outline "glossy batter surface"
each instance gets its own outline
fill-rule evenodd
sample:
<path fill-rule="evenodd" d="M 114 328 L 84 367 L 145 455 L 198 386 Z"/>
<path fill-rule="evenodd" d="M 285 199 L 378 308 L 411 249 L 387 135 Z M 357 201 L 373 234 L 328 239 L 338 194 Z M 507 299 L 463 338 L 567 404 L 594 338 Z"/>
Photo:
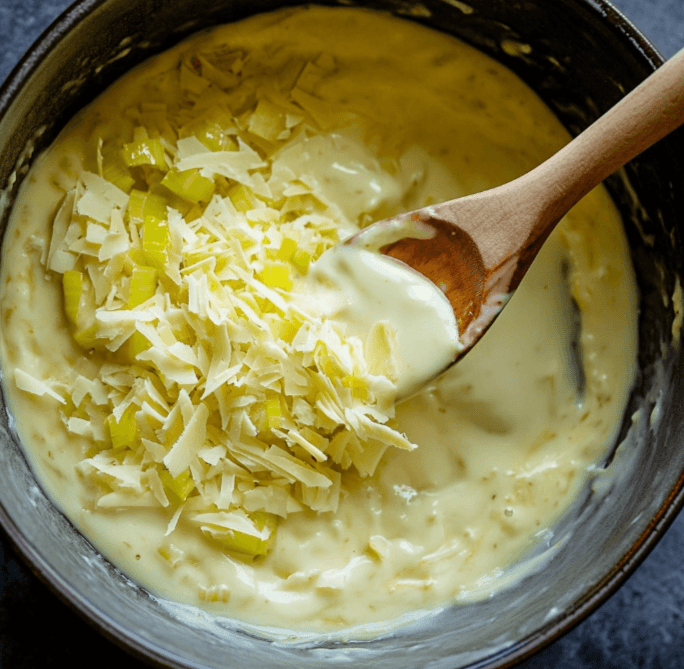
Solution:
<path fill-rule="evenodd" d="M 113 87 L 75 123 L 37 164 L 25 184 L 4 243 L 2 273 L 2 355 L 5 388 L 29 456 L 46 489 L 80 529 L 116 564 L 159 596 L 195 604 L 252 623 L 318 632 L 391 619 L 406 613 L 469 599 L 536 547 L 552 540 L 548 530 L 578 495 L 615 436 L 633 377 L 636 341 L 636 292 L 621 224 L 604 190 L 594 191 L 570 213 L 549 240 L 534 267 L 487 336 L 459 364 L 426 391 L 395 409 L 398 428 L 417 449 L 387 449 L 372 476 L 360 476 L 352 467 L 342 473 L 340 503 L 335 513 L 302 509 L 281 520 L 270 553 L 251 562 L 220 549 L 182 516 L 167 535 L 176 507 L 105 508 L 98 502 L 102 492 L 77 464 L 92 453 L 90 440 L 67 432 L 56 398 L 17 389 L 16 368 L 63 398 L 75 373 L 97 379 L 105 358 L 76 345 L 64 313 L 61 277 L 43 267 L 56 211 L 84 169 L 97 173 L 97 143 L 123 133 L 132 139 L 135 112 L 154 104 L 176 84 L 205 86 L 177 67 L 199 53 L 241 54 L 242 76 L 222 79 L 227 105 L 237 118 L 235 135 L 264 157 L 274 156 L 248 123 L 260 99 L 276 93 L 301 111 L 311 128 L 306 152 L 297 142 L 297 127 L 278 149 L 317 191 L 319 199 L 335 207 L 341 236 L 376 218 L 495 186 L 528 171 L 567 141 L 567 135 L 540 101 L 511 73 L 467 46 L 407 22 L 358 10 L 313 8 L 264 16 L 223 28 L 185 44 Z M 573 365 L 571 292 L 581 312 L 582 374 Z"/>

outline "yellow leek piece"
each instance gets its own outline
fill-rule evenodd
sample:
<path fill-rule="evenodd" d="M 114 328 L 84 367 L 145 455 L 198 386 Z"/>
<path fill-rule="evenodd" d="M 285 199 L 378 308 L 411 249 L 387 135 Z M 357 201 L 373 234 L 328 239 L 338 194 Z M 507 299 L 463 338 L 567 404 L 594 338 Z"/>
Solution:
<path fill-rule="evenodd" d="M 151 248 L 157 246 L 166 249 L 168 245 L 169 235 L 169 231 L 167 222 L 151 215 L 145 217 L 143 228 L 143 249 Z"/>
<path fill-rule="evenodd" d="M 277 336 L 283 341 L 289 344 L 291 344 L 295 337 L 301 326 L 301 322 L 293 320 L 288 321 L 284 322 Z"/>
<path fill-rule="evenodd" d="M 283 426 L 284 418 L 279 395 L 274 394 L 268 396 L 265 403 L 267 422 L 270 429 L 274 428 L 278 429 Z"/>
<path fill-rule="evenodd" d="M 179 129 L 179 137 L 183 138 L 194 136 L 208 148 L 213 151 L 219 151 L 223 150 L 232 151 L 238 150 L 238 145 L 234 138 L 227 133 L 221 120 L 226 118 L 227 112 L 218 108 L 216 108 L 206 113 L 203 117 L 194 120 Z"/>
<path fill-rule="evenodd" d="M 290 260 L 294 253 L 297 249 L 297 243 L 293 240 L 289 238 L 283 238 L 281 245 L 277 253 L 277 257 L 279 260 L 286 261 Z"/>
<path fill-rule="evenodd" d="M 135 361 L 138 354 L 143 352 L 151 347 L 151 342 L 143 335 L 140 332 L 136 331 L 128 339 L 125 346 L 125 352 L 129 360 Z"/>
<path fill-rule="evenodd" d="M 183 212 L 186 223 L 189 223 L 199 218 L 203 215 L 204 211 L 204 207 L 200 204 L 193 204 L 188 210 Z"/>
<path fill-rule="evenodd" d="M 311 259 L 311 255 L 308 253 L 300 249 L 296 249 L 292 255 L 289 259 L 290 261 L 298 271 L 301 275 L 306 275 Z"/>
<path fill-rule="evenodd" d="M 85 329 L 77 332 L 73 335 L 76 342 L 82 347 L 86 349 L 92 349 L 96 347 L 97 343 L 97 325 L 93 325 Z"/>
<path fill-rule="evenodd" d="M 222 546 L 229 551 L 253 558 L 266 555 L 274 543 L 277 525 L 277 516 L 266 512 L 257 511 L 250 514 L 249 515 L 255 526 L 260 532 L 266 528 L 270 530 L 270 534 L 267 539 L 263 539 L 237 531 L 234 531 L 221 537 L 219 540 Z"/>
<path fill-rule="evenodd" d="M 183 557 L 184 553 L 182 550 L 172 544 L 169 544 L 165 546 L 160 546 L 157 550 L 158 554 L 166 560 L 173 566 L 176 566 L 179 560 Z"/>
<path fill-rule="evenodd" d="M 124 163 L 129 167 L 148 165 L 163 170 L 168 169 L 164 153 L 163 146 L 159 138 L 148 138 L 139 139 L 129 143 L 124 144 L 121 153 Z"/>
<path fill-rule="evenodd" d="M 167 251 L 169 243 L 169 230 L 167 222 L 159 219 L 153 216 L 146 216 L 142 228 L 142 247 L 146 265 L 150 265 L 159 269 L 163 269 L 168 259 Z"/>
<path fill-rule="evenodd" d="M 193 133 L 202 144 L 213 151 L 238 151 L 238 144 L 233 138 L 226 134 L 218 121 L 205 121 L 193 125 Z"/>
<path fill-rule="evenodd" d="M 84 455 L 85 459 L 89 459 L 93 457 L 98 453 L 100 452 L 100 448 L 96 445 L 94 444 L 89 448 L 87 449 Z"/>
<path fill-rule="evenodd" d="M 293 287 L 293 282 L 290 271 L 290 266 L 283 263 L 270 263 L 265 265 L 264 269 L 260 276 L 261 281 L 268 287 L 279 288 L 289 291 Z"/>
<path fill-rule="evenodd" d="M 110 154 L 103 157 L 102 174 L 103 178 L 113 184 L 126 193 L 130 192 L 135 182 L 123 160 L 119 154 Z"/>
<path fill-rule="evenodd" d="M 152 216 L 163 221 L 167 216 L 167 202 L 161 195 L 144 191 L 133 189 L 130 194 L 128 206 L 128 213 L 130 218 L 139 220 L 143 220 L 148 216 Z"/>
<path fill-rule="evenodd" d="M 194 135 L 200 141 L 208 148 L 213 151 L 219 151 L 223 149 L 223 133 L 219 123 L 207 121 L 195 128 Z"/>
<path fill-rule="evenodd" d="M 239 147 L 238 143 L 231 137 L 225 134 L 218 123 L 212 123 L 199 130 L 196 134 L 197 138 L 206 146 L 213 151 L 218 151 L 222 150 L 229 151 L 237 151 Z"/>
<path fill-rule="evenodd" d="M 138 435 L 138 427 L 135 414 L 137 409 L 134 405 L 130 405 L 125 411 L 118 422 L 116 420 L 113 414 L 109 415 L 106 421 L 109 431 L 113 449 L 128 448 L 133 447 Z"/>
<path fill-rule="evenodd" d="M 145 254 L 142 248 L 134 248 L 136 247 L 130 249 L 123 259 L 124 265 L 124 269 L 128 275 L 132 274 L 135 267 L 139 265 L 144 266 L 148 264 L 146 260 Z"/>
<path fill-rule="evenodd" d="M 164 486 L 178 498 L 181 503 L 186 500 L 195 487 L 195 484 L 192 478 L 189 470 L 186 470 L 173 479 L 171 475 L 167 470 L 163 470 L 159 475 Z"/>
<path fill-rule="evenodd" d="M 64 298 L 65 311 L 69 320 L 74 326 L 78 326 L 78 322 L 84 278 L 82 272 L 74 270 L 68 270 L 63 274 L 62 279 Z"/>
<path fill-rule="evenodd" d="M 314 356 L 318 369 L 324 374 L 330 378 L 336 377 L 340 377 L 342 370 L 336 357 L 330 353 L 328 347 L 322 342 L 320 341 L 315 344 L 314 352 Z"/>
<path fill-rule="evenodd" d="M 185 201 L 195 204 L 202 202 L 207 203 L 212 197 L 215 191 L 215 185 L 212 180 L 201 175 L 199 169 L 191 169 L 180 172 L 176 170 L 169 171 L 164 177 L 160 184 L 167 188 L 173 193 Z"/>
<path fill-rule="evenodd" d="M 128 303 L 128 308 L 131 309 L 145 302 L 155 294 L 157 286 L 157 269 L 153 267 L 147 267 L 135 266 L 133 270 L 130 281 L 130 289 Z"/>
<path fill-rule="evenodd" d="M 245 213 L 252 210 L 257 206 L 258 202 L 252 191 L 242 184 L 236 184 L 229 190 L 228 195 L 232 203 L 238 211 Z"/>

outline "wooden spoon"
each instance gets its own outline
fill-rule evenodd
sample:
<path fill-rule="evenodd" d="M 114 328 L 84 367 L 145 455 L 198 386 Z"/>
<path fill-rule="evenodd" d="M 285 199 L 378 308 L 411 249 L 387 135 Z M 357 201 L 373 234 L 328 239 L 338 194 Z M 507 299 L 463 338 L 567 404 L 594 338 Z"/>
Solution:
<path fill-rule="evenodd" d="M 346 243 L 357 244 L 401 260 L 427 277 L 444 291 L 456 314 L 463 349 L 453 362 L 464 355 L 488 329 L 519 284 L 544 242 L 561 218 L 586 194 L 617 169 L 684 123 L 684 53 L 682 49 L 615 106 L 556 154 L 527 174 L 509 183 L 485 192 L 430 206 L 373 224 L 350 238 Z"/>

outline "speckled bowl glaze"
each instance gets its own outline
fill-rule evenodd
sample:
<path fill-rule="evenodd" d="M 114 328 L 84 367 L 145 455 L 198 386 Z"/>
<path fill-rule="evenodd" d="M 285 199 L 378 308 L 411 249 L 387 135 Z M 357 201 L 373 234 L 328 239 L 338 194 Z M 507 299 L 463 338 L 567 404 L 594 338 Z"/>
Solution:
<path fill-rule="evenodd" d="M 625 221 L 640 290 L 639 373 L 619 439 L 625 446 L 608 454 L 607 462 L 619 457 L 621 466 L 586 492 L 571 514 L 554 531 L 554 542 L 562 540 L 560 548 L 543 560 L 543 567 L 479 602 L 443 610 L 399 631 L 369 641 L 348 639 L 343 635 L 289 639 L 287 634 L 275 639 L 226 619 L 216 619 L 195 609 L 161 603 L 103 559 L 52 504 L 36 482 L 22 452 L 11 418 L 4 409 L 0 418 L 0 519 L 8 536 L 37 573 L 65 600 L 109 637 L 150 662 L 177 667 L 316 667 L 327 665 L 400 669 L 404 667 L 507 667 L 528 656 L 571 628 L 616 590 L 659 539 L 684 502 L 684 405 L 678 305 L 672 298 L 682 272 L 680 221 L 684 220 L 684 137 L 680 131 L 650 150 L 608 180 L 607 185 Z M 43 34 L 0 90 L 0 225 L 4 231 L 15 194 L 35 155 L 50 143 L 71 116 L 126 70 L 199 29 L 297 3 L 269 0 L 84 0 L 76 3 Z M 573 134 L 582 130 L 663 61 L 650 44 L 619 12 L 603 0 L 425 0 L 419 4 L 404 0 L 344 1 L 343 5 L 357 4 L 394 13 L 459 37 L 502 62 L 524 79 L 544 100 Z"/>

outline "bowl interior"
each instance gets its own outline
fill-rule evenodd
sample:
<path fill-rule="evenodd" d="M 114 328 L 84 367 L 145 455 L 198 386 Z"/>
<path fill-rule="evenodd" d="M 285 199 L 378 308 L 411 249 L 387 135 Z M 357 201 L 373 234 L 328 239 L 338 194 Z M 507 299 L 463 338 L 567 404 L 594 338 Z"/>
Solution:
<path fill-rule="evenodd" d="M 556 529 L 555 539 L 566 539 L 541 571 L 476 604 L 451 608 L 399 633 L 369 641 L 345 642 L 340 638 L 314 638 L 296 643 L 274 643 L 228 621 L 217 620 L 194 609 L 160 603 L 106 562 L 54 507 L 36 483 L 19 446 L 11 417 L 4 411 L 0 423 L 0 519 L 11 539 L 51 586 L 110 636 L 151 659 L 180 666 L 223 667 L 228 646 L 233 665 L 247 667 L 313 667 L 333 661 L 363 667 L 467 666 L 503 666 L 532 652 L 568 629 L 608 596 L 645 555 L 683 504 L 684 451 L 678 447 L 684 430 L 684 375 L 674 373 L 681 363 L 676 302 L 671 299 L 680 280 L 683 254 L 677 221 L 684 220 L 684 191 L 674 186 L 684 181 L 684 138 L 681 132 L 643 154 L 606 183 L 625 221 L 640 289 L 639 374 L 621 434 L 624 446 L 608 458 L 621 458 L 623 466 L 589 490 L 573 513 Z M 0 224 L 4 230 L 15 191 L 35 155 L 51 142 L 71 115 L 130 67 L 201 28 L 296 3 L 267 0 L 147 0 L 86 0 L 75 5 L 51 27 L 0 91 Z M 510 0 L 426 1 L 420 4 L 388 0 L 373 0 L 358 4 L 392 12 L 459 37 L 497 59 L 519 74 L 544 100 L 573 134 L 579 132 L 649 74 L 661 60 L 642 37 L 603 0 L 528 0 L 511 4 Z M 643 419 L 635 422 L 630 417 L 637 411 Z"/>

